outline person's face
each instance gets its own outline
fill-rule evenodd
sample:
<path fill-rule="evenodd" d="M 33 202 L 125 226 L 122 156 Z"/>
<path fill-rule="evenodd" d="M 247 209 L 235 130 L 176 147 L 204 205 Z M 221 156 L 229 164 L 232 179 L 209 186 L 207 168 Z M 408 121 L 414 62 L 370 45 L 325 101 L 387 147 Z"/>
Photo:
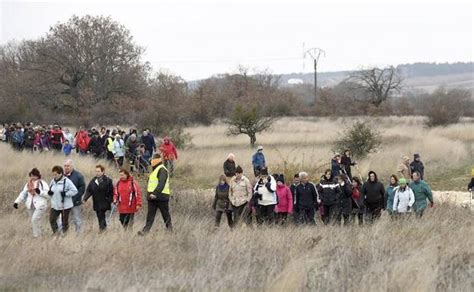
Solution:
<path fill-rule="evenodd" d="M 358 186 L 358 185 L 357 181 L 353 180 L 352 183 L 352 185 L 354 188 Z"/>
<path fill-rule="evenodd" d="M 418 162 L 421 160 L 420 156 L 419 158 L 418 156 L 415 160 Z"/>
<path fill-rule="evenodd" d="M 396 181 L 394 177 L 392 177 L 391 176 L 390 181 L 392 185 L 396 183 Z"/>
<path fill-rule="evenodd" d="M 339 161 L 341 160 L 341 156 L 336 156 L 336 160 Z"/>
<path fill-rule="evenodd" d="M 104 175 L 104 173 L 100 168 L 96 168 L 96 177 L 102 177 L 100 176 Z"/>
<path fill-rule="evenodd" d="M 64 169 L 65 173 L 69 174 L 70 173 L 73 171 L 73 167 L 71 163 L 65 163 L 64 165 Z"/>
<path fill-rule="evenodd" d="M 223 179 L 220 180 L 220 185 L 223 185 L 227 182 Z"/>
<path fill-rule="evenodd" d="M 293 183 L 296 185 L 300 183 L 300 179 L 301 178 L 297 177 L 295 179 L 294 177 Z"/>
<path fill-rule="evenodd" d="M 40 177 L 38 177 L 34 175 L 30 175 L 30 179 L 35 181 L 40 179 L 38 178 Z"/>
<path fill-rule="evenodd" d="M 236 173 L 236 177 L 239 181 L 241 179 L 243 174 L 241 173 Z"/>
<path fill-rule="evenodd" d="M 331 177 L 331 172 L 326 172 L 325 175 L 326 179 L 330 179 Z"/>
<path fill-rule="evenodd" d="M 125 181 L 127 179 L 127 175 L 125 173 L 121 172 L 119 174 L 120 181 L 121 180 Z"/>
<path fill-rule="evenodd" d="M 301 177 L 301 182 L 305 184 L 308 183 L 309 179 L 307 175 L 305 175 Z"/>
<path fill-rule="evenodd" d="M 414 173 L 413 176 L 413 180 L 415 181 L 419 181 L 420 180 L 420 176 L 416 173 Z"/>
<path fill-rule="evenodd" d="M 375 174 L 371 173 L 369 176 L 370 181 L 374 182 L 375 180 Z"/>
<path fill-rule="evenodd" d="M 345 154 L 346 156 L 350 157 L 351 153 L 350 151 L 346 151 Z"/>
<path fill-rule="evenodd" d="M 277 185 L 281 186 L 282 184 L 283 186 L 283 182 L 279 181 L 277 181 Z"/>
<path fill-rule="evenodd" d="M 234 161 L 234 158 L 232 156 L 228 158 L 230 162 L 231 161 Z"/>
<path fill-rule="evenodd" d="M 338 182 L 341 186 L 344 182 L 345 181 L 341 178 L 338 178 Z"/>
<path fill-rule="evenodd" d="M 62 176 L 62 174 L 55 172 L 51 173 L 53 174 L 53 178 L 56 180 L 60 179 Z"/>

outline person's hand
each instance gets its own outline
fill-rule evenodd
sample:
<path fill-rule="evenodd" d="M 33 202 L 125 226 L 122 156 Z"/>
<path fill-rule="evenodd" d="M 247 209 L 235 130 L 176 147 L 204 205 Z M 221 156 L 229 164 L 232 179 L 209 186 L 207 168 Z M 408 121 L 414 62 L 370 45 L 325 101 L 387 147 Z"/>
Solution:
<path fill-rule="evenodd" d="M 16 203 L 14 203 L 13 206 L 15 209 L 18 209 L 18 204 Z"/>
<path fill-rule="evenodd" d="M 49 196 L 53 196 L 54 194 L 55 193 L 51 190 L 49 190 L 48 193 Z"/>
<path fill-rule="evenodd" d="M 143 207 L 141 205 L 137 205 L 136 210 L 138 211 Z"/>
<path fill-rule="evenodd" d="M 116 205 L 118 201 L 116 200 L 115 199 L 112 203 L 115 205 Z"/>
<path fill-rule="evenodd" d="M 151 199 L 156 199 L 157 198 L 156 195 L 152 194 L 150 194 L 149 197 Z"/>
<path fill-rule="evenodd" d="M 434 206 L 434 202 L 430 202 L 430 208 L 433 208 Z"/>

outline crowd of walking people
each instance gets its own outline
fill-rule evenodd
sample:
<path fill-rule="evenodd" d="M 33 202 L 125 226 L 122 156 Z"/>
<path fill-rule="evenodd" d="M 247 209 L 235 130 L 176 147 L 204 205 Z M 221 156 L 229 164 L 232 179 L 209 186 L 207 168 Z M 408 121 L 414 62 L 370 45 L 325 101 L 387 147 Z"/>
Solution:
<path fill-rule="evenodd" d="M 373 222 L 379 218 L 384 209 L 394 217 L 401 217 L 413 213 L 420 217 L 429 204 L 432 208 L 434 204 L 431 189 L 423 179 L 424 173 L 424 167 L 419 154 L 414 154 L 414 160 L 410 163 L 409 159 L 403 158 L 397 174 L 392 175 L 387 186 L 383 185 L 374 171 L 369 171 L 367 181 L 360 176 L 352 176 L 352 167 L 357 167 L 357 163 L 352 160 L 350 149 L 346 150 L 343 155 L 337 154 L 331 160 L 331 168 L 327 169 L 321 177 L 318 183 L 314 183 L 309 180 L 309 173 L 301 172 L 294 175 L 291 182 L 287 181 L 284 175 L 276 173 L 270 174 L 263 152 L 263 147 L 259 146 L 252 158 L 253 172 L 255 176 L 254 185 L 244 174 L 241 166 L 236 165 L 234 153 L 229 154 L 223 165 L 223 173 L 215 190 L 215 197 L 213 203 L 213 208 L 216 212 L 215 224 L 219 227 L 222 215 L 226 214 L 228 225 L 233 228 L 241 218 L 246 224 L 251 224 L 253 216 L 258 224 L 288 224 L 290 220 L 294 224 L 317 224 L 318 219 L 324 224 L 349 224 L 356 221 L 362 225 L 364 221 Z"/>
<path fill-rule="evenodd" d="M 143 206 L 142 193 L 148 203 L 145 227 L 138 233 L 143 236 L 150 231 L 159 209 L 166 228 L 171 231 L 173 227 L 169 206 L 171 196 L 170 179 L 173 167 L 173 161 L 177 159 L 177 150 L 169 138 L 165 138 L 157 152 L 154 136 L 145 128 L 139 138 L 135 129 L 125 132 L 118 128 L 111 131 L 104 127 L 97 131 L 94 127 L 88 131 L 82 128 L 74 135 L 57 125 L 49 127 L 34 127 L 28 124 L 24 127 L 4 127 L 1 138 L 18 150 L 41 151 L 63 151 L 67 157 L 63 166 L 55 166 L 51 169 L 52 179 L 49 184 L 43 180 L 40 171 L 34 167 L 29 173 L 29 179 L 13 204 L 15 210 L 24 202 L 30 215 L 34 237 L 39 237 L 41 233 L 41 220 L 49 210 L 49 220 L 53 234 L 66 234 L 69 229 L 69 217 L 73 222 L 77 233 L 82 231 L 82 205 L 92 198 L 92 208 L 96 213 L 100 232 L 105 231 L 114 213 L 118 213 L 119 220 L 125 230 L 133 226 L 135 215 Z M 424 179 L 424 166 L 419 154 L 415 154 L 412 163 L 408 157 L 403 157 L 395 172 L 388 180 L 388 185 L 384 186 L 375 171 L 368 172 L 366 180 L 362 177 L 349 149 L 342 154 L 336 153 L 330 162 L 330 167 L 321 176 L 319 182 L 311 183 L 309 174 L 303 171 L 293 175 L 290 180 L 280 173 L 270 173 L 262 146 L 258 146 L 256 153 L 252 157 L 253 179 L 244 175 L 244 169 L 236 163 L 236 156 L 230 153 L 223 164 L 223 172 L 218 181 L 212 206 L 215 211 L 215 226 L 218 227 L 224 213 L 230 228 L 236 227 L 241 221 L 247 226 L 253 225 L 254 219 L 257 224 L 280 225 L 316 225 L 319 221 L 325 225 L 341 225 L 371 223 L 379 219 L 384 210 L 394 218 L 407 217 L 411 214 L 421 217 L 428 206 L 433 207 L 434 203 L 431 189 Z M 96 175 L 86 184 L 84 177 L 74 166 L 69 151 L 65 151 L 69 144 L 81 155 L 91 155 L 112 160 L 119 169 L 119 178 L 116 183 L 107 175 L 105 165 L 97 164 L 95 170 Z M 123 167 L 123 156 L 142 147 L 147 154 L 146 160 L 151 169 L 146 190 L 142 192 L 140 185 L 131 172 Z M 31 137 L 47 135 L 49 148 L 30 143 Z M 473 178 L 469 186 L 470 191 L 474 185 L 474 169 Z M 353 167 L 358 171 L 359 175 L 353 175 Z"/>

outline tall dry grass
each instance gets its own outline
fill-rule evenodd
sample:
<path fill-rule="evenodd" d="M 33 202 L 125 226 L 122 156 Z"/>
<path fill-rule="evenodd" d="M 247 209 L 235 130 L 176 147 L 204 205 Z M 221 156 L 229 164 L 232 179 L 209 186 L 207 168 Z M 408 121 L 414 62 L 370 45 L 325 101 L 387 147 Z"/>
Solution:
<path fill-rule="evenodd" d="M 221 229 L 213 229 L 212 191 L 184 188 L 191 185 L 208 188 L 214 184 L 228 152 L 234 152 L 245 168 L 249 169 L 251 151 L 244 137 L 232 138 L 225 137 L 225 127 L 219 125 L 208 129 L 201 127 L 188 129 L 194 136 L 194 149 L 182 152 L 172 184 L 174 195 L 171 206 L 175 229 L 173 233 L 165 232 L 159 214 L 151 234 L 144 238 L 135 234 L 144 223 L 145 210 L 139 211 L 133 232 L 123 232 L 115 218 L 107 233 L 99 235 L 96 219 L 89 205 L 84 206 L 84 233 L 78 236 L 72 232 L 63 238 L 52 238 L 46 217 L 42 224 L 47 235 L 39 239 L 32 239 L 30 224 L 24 208 L 14 211 L 11 205 L 25 182 L 28 171 L 34 166 L 40 168 L 46 180 L 52 179 L 49 171 L 54 164 L 62 164 L 65 156 L 52 154 L 40 155 L 15 152 L 5 145 L 0 145 L 0 160 L 3 164 L 0 179 L 0 235 L 0 290 L 95 290 L 99 291 L 174 290 L 269 290 L 284 291 L 307 290 L 338 291 L 473 291 L 474 253 L 473 212 L 442 201 L 435 194 L 436 208 L 428 210 L 423 218 L 392 221 L 386 213 L 375 225 L 358 226 L 274 227 L 254 227 L 240 226 L 230 232 L 223 219 Z M 373 121 L 383 130 L 384 143 L 382 151 L 361 162 L 363 172 L 373 167 L 381 173 L 390 173 L 404 152 L 420 151 L 430 172 L 439 167 L 450 169 L 469 162 L 469 146 L 472 124 L 458 125 L 444 129 L 425 130 L 420 126 L 418 118 L 403 119 L 390 117 Z M 285 119 L 278 122 L 273 133 L 263 134 L 260 139 L 272 168 L 284 167 L 284 161 L 308 169 L 316 169 L 320 163 L 327 163 L 330 155 L 329 145 L 337 134 L 338 124 L 351 123 L 351 119 L 321 120 Z M 76 157 L 75 165 L 89 180 L 93 175 L 95 161 L 88 157 Z M 300 138 L 306 139 L 304 145 L 295 147 Z M 109 168 L 108 174 L 115 178 L 117 174 Z"/>
<path fill-rule="evenodd" d="M 383 180 L 387 181 L 390 175 L 395 173 L 402 157 L 406 155 L 412 157 L 414 153 L 420 153 L 426 166 L 426 176 L 428 183 L 433 174 L 439 175 L 443 173 L 449 174 L 450 170 L 462 166 L 474 165 L 474 122 L 467 118 L 461 123 L 444 128 L 438 128 L 428 129 L 423 127 L 423 117 L 390 117 L 376 118 L 350 117 L 346 118 L 319 119 L 315 118 L 283 118 L 277 121 L 272 130 L 258 136 L 258 143 L 265 147 L 264 152 L 271 171 L 281 171 L 289 164 L 297 167 L 289 167 L 297 171 L 305 170 L 309 172 L 313 180 L 318 180 L 326 168 L 330 167 L 330 160 L 333 155 L 331 145 L 343 129 L 358 120 L 367 120 L 382 133 L 383 142 L 380 151 L 359 162 L 361 174 L 365 177 L 369 170 L 375 170 Z M 226 125 L 218 124 L 211 127 L 194 127 L 186 129 L 193 137 L 194 148 L 181 154 L 181 158 L 178 162 L 178 167 L 184 170 L 182 180 L 189 180 L 192 184 L 208 187 L 215 183 L 222 171 L 222 164 L 230 152 L 236 154 L 237 164 L 240 164 L 249 175 L 252 173 L 251 158 L 256 149 L 250 149 L 248 139 L 245 135 L 230 137 L 226 135 Z M 469 180 L 469 174 L 466 170 L 465 179 Z"/>

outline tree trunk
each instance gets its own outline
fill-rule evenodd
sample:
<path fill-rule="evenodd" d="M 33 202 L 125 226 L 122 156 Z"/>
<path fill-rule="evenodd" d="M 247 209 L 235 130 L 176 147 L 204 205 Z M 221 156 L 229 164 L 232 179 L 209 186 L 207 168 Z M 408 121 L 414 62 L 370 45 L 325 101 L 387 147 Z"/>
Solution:
<path fill-rule="evenodd" d="M 254 148 L 256 141 L 256 135 L 254 134 L 249 134 L 250 140 L 250 145 L 253 149 Z"/>

